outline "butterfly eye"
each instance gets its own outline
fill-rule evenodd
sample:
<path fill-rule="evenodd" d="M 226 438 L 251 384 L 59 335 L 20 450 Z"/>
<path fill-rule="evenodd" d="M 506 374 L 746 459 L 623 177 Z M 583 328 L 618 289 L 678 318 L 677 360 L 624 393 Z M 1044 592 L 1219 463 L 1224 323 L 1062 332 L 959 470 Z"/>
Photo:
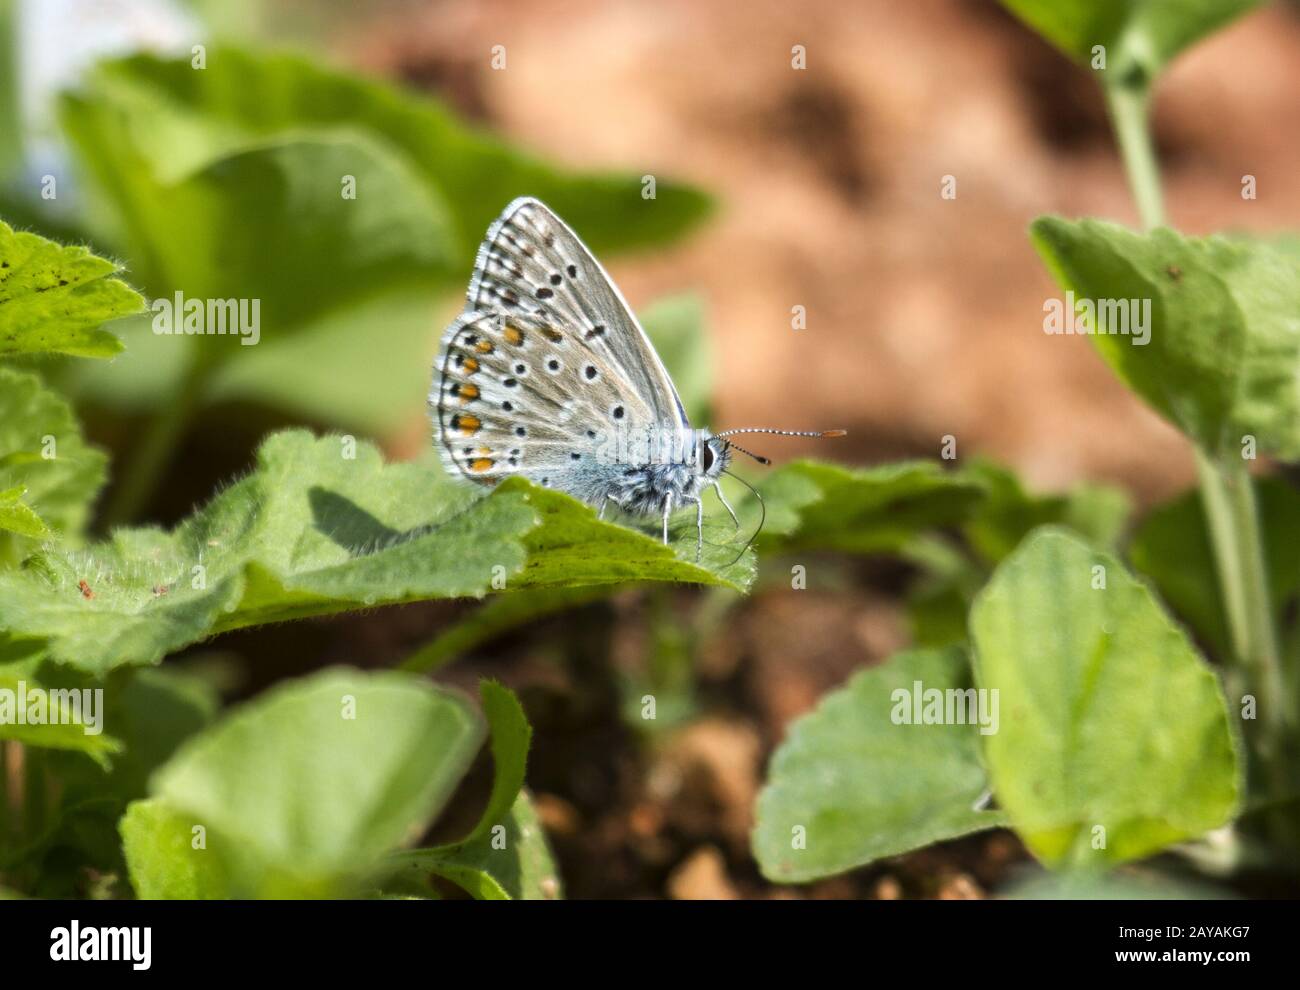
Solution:
<path fill-rule="evenodd" d="M 703 451 L 703 466 L 706 473 L 711 469 L 715 461 L 715 457 L 713 449 L 709 444 L 705 444 Z"/>

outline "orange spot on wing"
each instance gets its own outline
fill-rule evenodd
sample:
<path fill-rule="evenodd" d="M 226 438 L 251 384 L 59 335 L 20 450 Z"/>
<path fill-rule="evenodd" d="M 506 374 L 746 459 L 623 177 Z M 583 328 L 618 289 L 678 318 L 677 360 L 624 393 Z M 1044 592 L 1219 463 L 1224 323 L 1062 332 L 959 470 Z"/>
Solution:
<path fill-rule="evenodd" d="M 468 375 L 476 373 L 479 369 L 479 365 L 476 359 L 471 357 L 464 358 L 463 365 L 462 365 L 464 372 Z"/>
<path fill-rule="evenodd" d="M 462 414 L 456 414 L 451 417 L 449 425 L 451 429 L 460 431 L 466 435 L 472 435 L 480 429 L 482 424 L 480 420 L 475 416 Z"/>
<path fill-rule="evenodd" d="M 480 391 L 477 386 L 470 384 L 460 384 L 457 394 L 463 404 L 467 403 L 480 397 Z"/>
<path fill-rule="evenodd" d="M 491 342 L 486 340 L 481 340 L 474 346 L 479 353 L 485 354 L 492 353 L 494 348 Z"/>
<path fill-rule="evenodd" d="M 470 463 L 469 467 L 471 471 L 478 473 L 486 472 L 492 468 L 495 462 L 492 458 L 477 458 Z"/>
<path fill-rule="evenodd" d="M 513 346 L 518 346 L 522 345 L 524 338 L 522 331 L 518 328 L 512 325 L 506 325 L 504 333 L 506 341 Z"/>
<path fill-rule="evenodd" d="M 547 338 L 553 342 L 558 342 L 563 339 L 562 335 L 559 331 L 547 326 L 542 326 L 541 331 Z"/>

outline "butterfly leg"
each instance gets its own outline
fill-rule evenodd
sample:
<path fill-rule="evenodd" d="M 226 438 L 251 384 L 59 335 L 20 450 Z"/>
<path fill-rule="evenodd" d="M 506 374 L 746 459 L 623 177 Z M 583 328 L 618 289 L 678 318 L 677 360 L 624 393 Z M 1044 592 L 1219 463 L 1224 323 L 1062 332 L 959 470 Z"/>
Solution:
<path fill-rule="evenodd" d="M 614 495 L 606 495 L 606 501 L 602 504 L 598 514 L 598 519 L 603 520 L 605 512 L 610 502 L 612 502 L 617 508 L 622 508 L 622 505 Z"/>
<path fill-rule="evenodd" d="M 666 547 L 669 542 L 668 525 L 673 501 L 672 492 L 668 492 L 665 497 L 663 513 L 663 542 Z"/>
<path fill-rule="evenodd" d="M 703 509 L 702 498 L 698 497 L 693 498 L 697 508 L 697 551 L 695 560 L 697 564 L 700 562 L 702 553 Z"/>
<path fill-rule="evenodd" d="M 738 517 L 724 496 L 722 489 L 718 481 L 714 480 L 711 485 L 716 492 L 720 502 L 727 510 L 730 515 L 737 530 L 740 528 Z"/>

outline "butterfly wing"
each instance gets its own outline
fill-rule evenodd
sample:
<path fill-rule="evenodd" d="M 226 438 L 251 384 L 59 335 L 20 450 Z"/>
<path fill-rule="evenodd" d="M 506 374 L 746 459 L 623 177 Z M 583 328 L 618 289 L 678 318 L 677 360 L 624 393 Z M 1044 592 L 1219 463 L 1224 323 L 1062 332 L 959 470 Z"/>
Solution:
<path fill-rule="evenodd" d="M 479 254 L 465 312 L 445 331 L 429 402 L 436 415 L 440 452 L 447 467 L 475 481 L 492 484 L 513 473 L 588 500 L 598 500 L 603 473 L 613 469 L 601 449 L 614 430 L 655 424 L 687 426 L 684 411 L 661 361 L 613 283 L 574 233 L 537 200 L 514 201 L 490 229 Z"/>
<path fill-rule="evenodd" d="M 545 205 L 534 198 L 519 198 L 510 203 L 490 228 L 480 248 L 468 293 L 467 311 L 493 310 L 513 315 L 527 315 L 576 334 L 611 366 L 620 369 L 632 388 L 649 403 L 655 423 L 688 427 L 685 411 L 665 367 L 615 284 L 577 235 Z"/>

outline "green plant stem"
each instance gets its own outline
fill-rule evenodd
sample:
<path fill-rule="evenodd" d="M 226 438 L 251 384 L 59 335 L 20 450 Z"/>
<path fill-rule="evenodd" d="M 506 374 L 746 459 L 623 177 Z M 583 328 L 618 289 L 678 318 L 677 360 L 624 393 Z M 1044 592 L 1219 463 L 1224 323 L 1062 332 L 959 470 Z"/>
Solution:
<path fill-rule="evenodd" d="M 150 422 L 123 476 L 116 487 L 104 515 L 104 529 L 132 522 L 137 517 L 156 488 L 195 413 L 201 404 L 209 366 L 196 361 L 182 379 L 178 387 Z"/>
<path fill-rule="evenodd" d="M 1292 721 L 1291 702 L 1285 689 L 1272 613 L 1266 564 L 1260 537 L 1259 518 L 1254 489 L 1244 465 L 1218 464 L 1198 448 L 1196 454 L 1202 497 L 1221 586 L 1234 654 L 1247 676 L 1247 686 L 1256 696 L 1266 739 L 1280 740 Z"/>
<path fill-rule="evenodd" d="M 1258 700 L 1259 730 L 1251 741 L 1273 797 L 1282 799 L 1288 788 L 1284 743 L 1294 715 L 1281 665 L 1254 489 L 1244 463 L 1218 462 L 1199 448 L 1195 449 L 1200 488 L 1236 665 L 1246 688 Z M 1148 122 L 1149 90 L 1144 84 L 1122 83 L 1105 87 L 1107 102 L 1133 195 L 1144 227 L 1148 229 L 1165 223 L 1159 168 Z"/>
<path fill-rule="evenodd" d="M 1158 163 L 1148 124 L 1149 91 L 1146 87 L 1132 84 L 1118 84 L 1105 87 L 1106 99 L 1130 186 L 1143 226 L 1148 229 L 1165 224 L 1165 216 Z"/>

